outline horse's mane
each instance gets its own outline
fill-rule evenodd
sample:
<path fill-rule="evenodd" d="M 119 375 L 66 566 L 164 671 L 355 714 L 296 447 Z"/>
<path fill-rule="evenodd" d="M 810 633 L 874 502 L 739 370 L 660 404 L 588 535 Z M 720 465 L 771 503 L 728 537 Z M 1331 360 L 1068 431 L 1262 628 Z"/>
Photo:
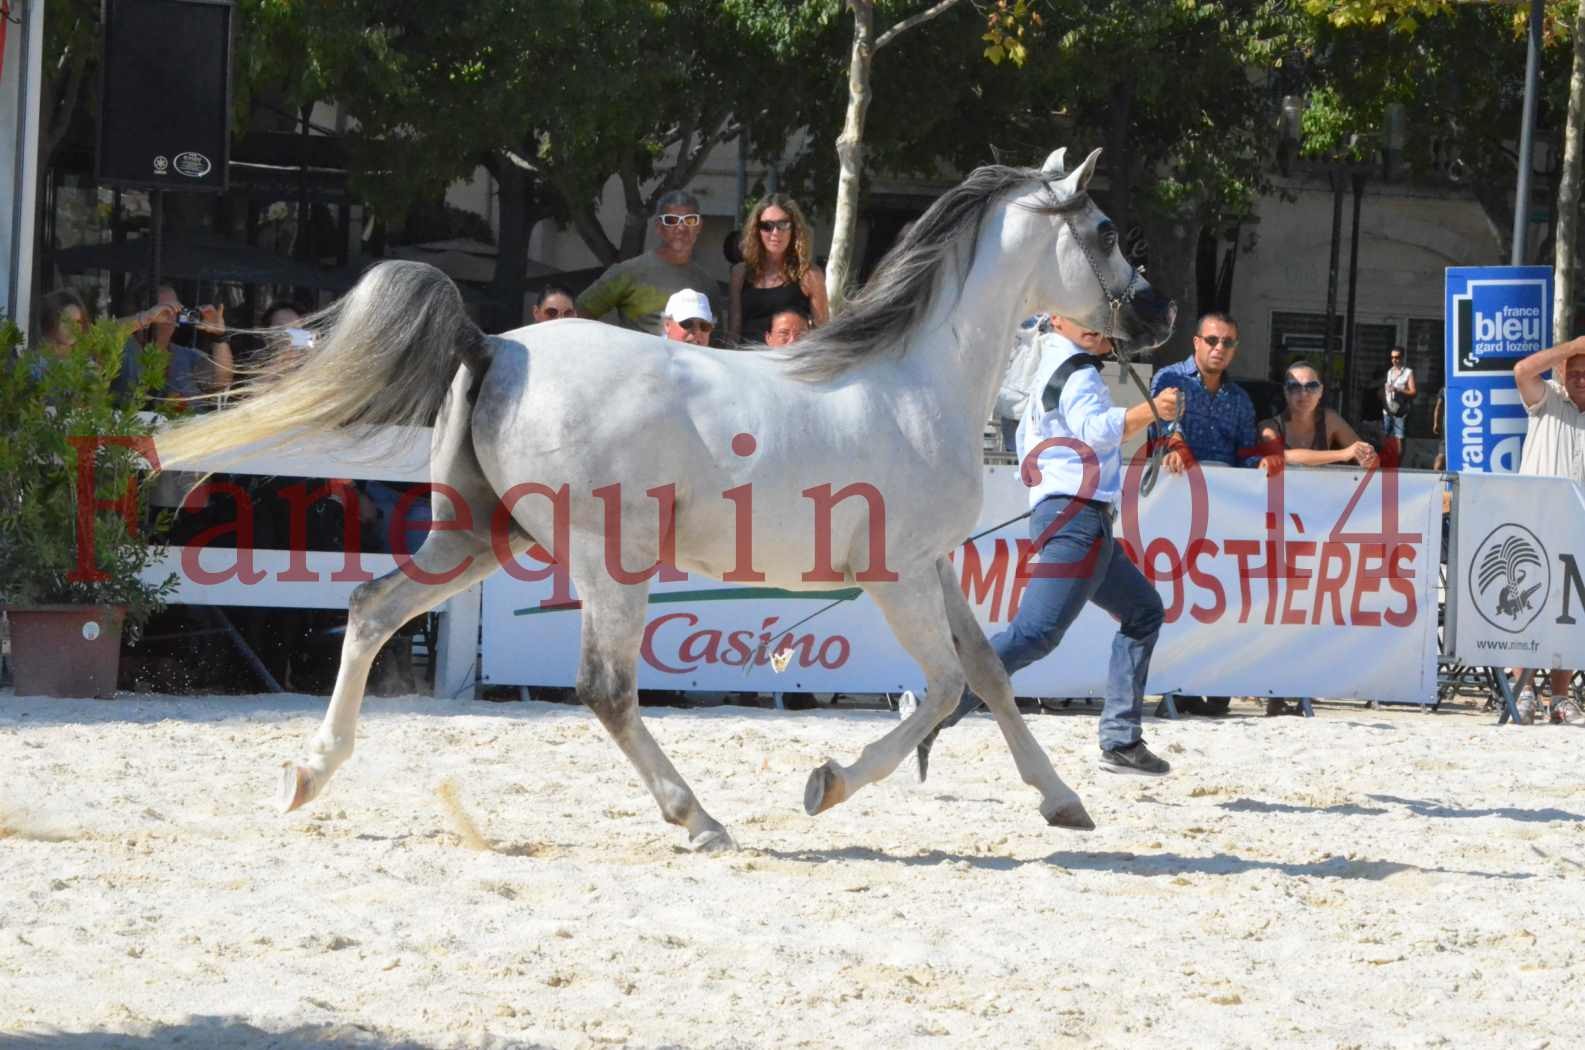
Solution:
<path fill-rule="evenodd" d="M 926 316 L 935 298 L 939 274 L 952 249 L 966 231 L 976 232 L 993 202 L 1005 192 L 1035 182 L 1047 182 L 1062 176 L 1033 168 L 987 165 L 974 170 L 965 181 L 937 198 L 885 258 L 875 274 L 838 317 L 784 351 L 790 376 L 812 383 L 833 378 L 868 357 L 887 351 L 900 355 L 906 350 L 909 330 Z M 1029 206 L 1042 213 L 1057 213 L 1078 202 L 1058 202 L 1053 195 L 1046 203 Z M 969 263 L 976 247 L 971 239 Z"/>

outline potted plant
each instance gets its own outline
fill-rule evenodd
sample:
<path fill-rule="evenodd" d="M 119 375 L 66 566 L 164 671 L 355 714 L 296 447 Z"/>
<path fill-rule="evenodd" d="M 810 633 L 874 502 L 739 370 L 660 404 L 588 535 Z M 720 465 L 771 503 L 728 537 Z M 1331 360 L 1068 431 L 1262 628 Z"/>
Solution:
<path fill-rule="evenodd" d="M 0 598 L 10 623 L 14 681 L 18 694 L 113 697 L 123 629 L 133 636 L 177 584 L 174 574 L 159 584 L 144 582 L 145 571 L 163 557 L 163 549 L 148 542 L 140 527 L 148 505 L 141 479 L 148 466 L 136 449 L 149 447 L 155 422 L 136 411 L 163 382 L 163 355 L 155 346 L 144 351 L 138 375 L 127 392 L 114 390 L 128 333 L 126 327 L 104 320 L 85 330 L 70 347 L 28 348 L 18 327 L 0 317 L 0 514 Z"/>

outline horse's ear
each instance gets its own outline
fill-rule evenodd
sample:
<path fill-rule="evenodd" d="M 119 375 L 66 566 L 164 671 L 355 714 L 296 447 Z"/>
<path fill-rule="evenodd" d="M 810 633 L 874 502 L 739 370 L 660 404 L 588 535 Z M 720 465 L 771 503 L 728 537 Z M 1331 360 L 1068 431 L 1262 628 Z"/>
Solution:
<path fill-rule="evenodd" d="M 1062 198 L 1069 199 L 1085 192 L 1088 183 L 1095 170 L 1102 149 L 1096 148 L 1077 169 L 1062 179 L 1060 186 Z"/>
<path fill-rule="evenodd" d="M 1065 169 L 1065 159 L 1066 147 L 1056 149 L 1050 154 L 1044 163 L 1041 170 L 1046 174 L 1058 176 L 1062 175 Z"/>

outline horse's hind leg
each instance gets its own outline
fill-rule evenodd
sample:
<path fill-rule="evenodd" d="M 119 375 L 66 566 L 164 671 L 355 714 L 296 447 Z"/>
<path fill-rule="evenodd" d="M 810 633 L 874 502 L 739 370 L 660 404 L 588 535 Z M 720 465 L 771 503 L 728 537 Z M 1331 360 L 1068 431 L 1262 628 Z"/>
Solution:
<path fill-rule="evenodd" d="M 1076 793 L 1062 781 L 1018 712 L 1010 679 L 1001 660 L 987 640 L 963 594 L 950 562 L 943 557 L 937 564 L 949 626 L 970 687 L 986 703 L 1003 734 L 1024 782 L 1036 788 L 1042 795 L 1040 811 L 1051 825 L 1079 830 L 1092 830 L 1095 826 Z"/>
<path fill-rule="evenodd" d="M 732 837 L 705 810 L 640 719 L 636 682 L 636 664 L 646 620 L 647 586 L 625 586 L 608 578 L 601 569 L 574 579 L 582 599 L 582 646 L 577 688 L 579 697 L 595 714 L 636 769 L 667 822 L 685 828 L 694 849 L 713 850 L 735 847 Z"/>
<path fill-rule="evenodd" d="M 407 621 L 487 577 L 498 567 L 488 536 L 466 531 L 432 531 L 412 558 L 411 567 L 441 577 L 465 565 L 455 578 L 442 584 L 420 582 L 401 568 L 355 589 L 350 599 L 340 666 L 329 707 L 300 764 L 286 763 L 276 802 L 283 812 L 295 809 L 319 795 L 332 775 L 353 751 L 357 721 L 371 664 L 383 644 Z M 526 537 L 514 534 L 512 547 L 517 554 L 531 543 Z"/>
<path fill-rule="evenodd" d="M 966 677 L 956 655 L 937 573 L 933 565 L 911 573 L 897 582 L 866 586 L 866 590 L 881 609 L 897 639 L 926 672 L 927 693 L 918 710 L 878 740 L 866 746 L 857 761 L 845 769 L 830 759 L 811 774 L 806 784 L 804 806 L 811 816 L 846 800 L 863 787 L 887 776 L 920 744 L 928 733 L 950 712 L 962 694 Z"/>

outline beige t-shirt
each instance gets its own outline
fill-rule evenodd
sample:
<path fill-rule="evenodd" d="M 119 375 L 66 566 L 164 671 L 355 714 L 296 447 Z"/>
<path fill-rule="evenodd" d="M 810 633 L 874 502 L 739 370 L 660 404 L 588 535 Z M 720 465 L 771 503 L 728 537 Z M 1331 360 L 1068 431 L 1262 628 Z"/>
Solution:
<path fill-rule="evenodd" d="M 1563 477 L 1585 486 L 1585 413 L 1576 407 L 1556 380 L 1547 380 L 1543 397 L 1538 404 L 1525 406 L 1530 418 L 1519 470 L 1519 474 Z"/>

